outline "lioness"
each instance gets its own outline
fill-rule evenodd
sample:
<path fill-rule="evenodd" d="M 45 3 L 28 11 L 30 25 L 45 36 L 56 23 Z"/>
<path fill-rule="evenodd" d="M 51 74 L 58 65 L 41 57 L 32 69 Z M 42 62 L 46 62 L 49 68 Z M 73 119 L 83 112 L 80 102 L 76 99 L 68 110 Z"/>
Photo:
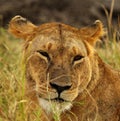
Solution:
<path fill-rule="evenodd" d="M 103 62 L 96 52 L 93 47 L 95 43 L 104 33 L 103 25 L 98 19 L 93 25 L 79 29 L 60 23 L 49 23 L 38 26 L 35 25 L 26 19 L 20 16 L 15 16 L 10 22 L 9 27 L 9 31 L 14 35 L 25 40 L 24 56 L 25 60 L 26 70 L 26 93 L 30 100 L 33 101 L 33 104 L 39 104 L 42 109 L 42 113 L 40 116 L 40 120 L 45 121 L 54 121 L 56 112 L 59 116 L 58 120 L 61 121 L 120 121 L 120 72 L 114 70 L 108 65 Z M 35 106 L 31 104 L 32 108 L 30 109 L 34 110 Z"/>

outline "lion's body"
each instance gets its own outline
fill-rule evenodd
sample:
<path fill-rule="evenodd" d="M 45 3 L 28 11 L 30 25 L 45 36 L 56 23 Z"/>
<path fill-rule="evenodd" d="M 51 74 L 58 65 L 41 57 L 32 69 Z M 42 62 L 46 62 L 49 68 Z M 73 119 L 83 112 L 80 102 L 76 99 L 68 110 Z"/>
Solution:
<path fill-rule="evenodd" d="M 23 17 L 17 16 L 11 20 L 10 25 L 10 31 L 17 36 L 26 40 L 25 49 L 26 78 L 26 94 L 33 103 L 32 109 L 34 112 L 34 104 L 40 105 L 42 112 L 39 118 L 43 121 L 55 121 L 55 115 L 58 114 L 58 120 L 63 121 L 120 121 L 120 72 L 114 70 L 109 66 L 103 62 L 96 52 L 92 46 L 99 37 L 103 35 L 102 24 L 99 22 L 97 22 L 93 25 L 95 26 L 78 29 L 59 23 L 55 23 L 45 24 L 38 27 L 27 21 Z"/>

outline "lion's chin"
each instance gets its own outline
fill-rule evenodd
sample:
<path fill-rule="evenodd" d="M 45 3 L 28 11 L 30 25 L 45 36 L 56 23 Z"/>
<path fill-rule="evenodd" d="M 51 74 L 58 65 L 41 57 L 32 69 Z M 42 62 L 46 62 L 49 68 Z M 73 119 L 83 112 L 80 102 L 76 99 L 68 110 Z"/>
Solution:
<path fill-rule="evenodd" d="M 53 100 L 49 100 L 41 98 L 38 97 L 39 103 L 40 105 L 47 114 L 52 114 L 50 113 L 54 114 L 57 113 L 61 114 L 61 112 L 63 112 L 67 110 L 70 110 L 71 106 L 72 108 L 72 103 L 70 102 L 65 101 L 61 99 L 60 100 L 54 99 L 55 100 L 51 99 Z"/>

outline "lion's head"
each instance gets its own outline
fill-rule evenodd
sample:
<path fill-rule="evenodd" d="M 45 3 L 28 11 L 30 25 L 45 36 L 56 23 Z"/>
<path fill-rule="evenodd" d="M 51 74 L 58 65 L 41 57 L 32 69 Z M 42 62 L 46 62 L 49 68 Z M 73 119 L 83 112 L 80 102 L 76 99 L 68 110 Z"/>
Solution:
<path fill-rule="evenodd" d="M 49 112 L 51 109 L 50 104 L 57 104 L 57 107 L 62 111 L 69 109 L 78 96 L 82 95 L 82 94 L 86 88 L 92 89 L 91 88 L 96 82 L 96 80 L 99 76 L 97 66 L 97 62 L 95 58 L 95 52 L 92 46 L 94 43 L 103 33 L 102 23 L 100 21 L 96 21 L 93 25 L 81 29 L 77 29 L 67 25 L 59 23 L 52 23 L 44 24 L 40 26 L 36 26 L 24 18 L 20 16 L 15 16 L 11 21 L 9 27 L 9 31 L 18 37 L 25 39 L 25 54 L 26 74 L 27 84 L 29 85 L 27 89 L 30 90 L 34 90 L 40 104 L 43 108 Z M 91 80 L 93 80 L 92 82 L 91 84 Z"/>

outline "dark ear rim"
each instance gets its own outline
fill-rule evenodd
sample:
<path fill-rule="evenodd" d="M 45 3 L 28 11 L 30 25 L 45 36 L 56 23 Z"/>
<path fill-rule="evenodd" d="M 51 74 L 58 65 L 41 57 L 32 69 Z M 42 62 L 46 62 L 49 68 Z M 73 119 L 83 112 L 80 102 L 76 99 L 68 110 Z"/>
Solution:
<path fill-rule="evenodd" d="M 104 33 L 103 24 L 100 20 L 96 20 L 93 25 L 93 26 L 95 26 L 96 29 L 96 32 L 91 37 L 93 36 L 94 38 L 95 34 L 97 34 L 97 31 L 99 31 L 98 34 L 99 34 L 99 38 L 100 36 L 103 36 Z M 100 31 L 99 30 L 100 30 Z"/>
<path fill-rule="evenodd" d="M 25 18 L 19 15 L 16 15 L 16 16 L 12 18 L 10 22 L 14 22 L 12 21 L 17 22 L 25 22 L 29 21 Z"/>
<path fill-rule="evenodd" d="M 100 20 L 96 20 L 92 25 L 85 27 L 81 28 L 79 31 L 79 33 L 82 39 L 86 40 L 87 42 L 93 46 L 95 45 L 93 44 L 95 44 L 98 39 L 99 41 L 99 38 L 103 36 L 105 33 L 104 29 L 103 24 Z"/>
<path fill-rule="evenodd" d="M 97 32 L 95 31 L 101 30 L 102 33 L 103 31 L 103 24 L 100 20 L 96 20 L 93 24 L 86 27 L 84 27 L 80 29 L 80 33 L 84 33 L 84 36 L 90 36 L 88 37 L 92 36 L 90 37 L 95 36 L 93 35 Z M 91 31 L 95 30 L 94 31 L 94 32 Z M 100 36 L 102 34 L 101 32 Z"/>
<path fill-rule="evenodd" d="M 26 39 L 29 34 L 30 36 L 30 33 L 34 31 L 34 29 L 38 26 L 36 26 L 28 20 L 25 18 L 19 15 L 15 15 L 17 16 L 13 17 L 9 23 L 9 28 L 8 29 L 9 33 L 10 33 L 19 38 Z"/>

